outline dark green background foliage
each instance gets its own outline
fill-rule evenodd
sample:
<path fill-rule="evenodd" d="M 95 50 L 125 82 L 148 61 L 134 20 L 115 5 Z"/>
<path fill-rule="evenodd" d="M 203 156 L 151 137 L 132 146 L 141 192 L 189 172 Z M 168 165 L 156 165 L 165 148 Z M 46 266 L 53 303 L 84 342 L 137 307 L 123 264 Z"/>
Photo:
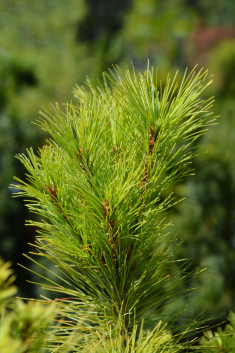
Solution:
<path fill-rule="evenodd" d="M 178 196 L 188 196 L 169 217 L 174 218 L 174 230 L 178 226 L 178 237 L 186 239 L 183 246 L 183 257 L 191 257 L 194 261 L 192 267 L 208 267 L 188 286 L 196 286 L 199 290 L 200 299 L 199 307 L 207 307 L 208 315 L 221 315 L 225 318 L 229 310 L 234 308 L 235 300 L 235 204 L 235 169 L 233 159 L 235 147 L 235 8 L 234 0 L 219 1 L 205 0 L 192 1 L 188 0 L 121 0 L 66 0 L 31 1 L 23 0 L 0 0 L 0 201 L 0 255 L 7 260 L 11 260 L 18 276 L 17 284 L 20 290 L 20 296 L 38 296 L 41 290 L 25 283 L 26 279 L 34 279 L 24 270 L 15 265 L 19 262 L 27 266 L 31 266 L 23 256 L 21 252 L 27 253 L 30 248 L 27 243 L 33 243 L 36 232 L 36 228 L 24 226 L 25 220 L 30 218 L 22 200 L 10 198 L 13 190 L 8 188 L 14 175 L 24 179 L 24 171 L 18 160 L 14 158 L 15 153 L 24 153 L 26 147 L 31 146 L 35 149 L 43 144 L 46 136 L 30 121 L 35 121 L 42 106 L 47 107 L 49 102 L 63 103 L 72 98 L 71 90 L 75 83 L 82 84 L 88 74 L 92 82 L 101 77 L 101 72 L 117 62 L 123 69 L 132 60 L 137 70 L 145 70 L 148 57 L 151 65 L 159 68 L 159 77 L 165 79 L 167 73 L 179 69 L 182 73 L 187 65 L 191 68 L 197 63 L 208 68 L 210 74 L 214 74 L 214 83 L 205 94 L 216 96 L 214 111 L 220 116 L 218 125 L 213 127 L 211 133 L 202 138 L 198 152 L 208 150 L 193 161 L 196 172 L 196 176 L 180 185 L 174 190 Z M 196 315 L 192 309 L 190 315 Z"/>

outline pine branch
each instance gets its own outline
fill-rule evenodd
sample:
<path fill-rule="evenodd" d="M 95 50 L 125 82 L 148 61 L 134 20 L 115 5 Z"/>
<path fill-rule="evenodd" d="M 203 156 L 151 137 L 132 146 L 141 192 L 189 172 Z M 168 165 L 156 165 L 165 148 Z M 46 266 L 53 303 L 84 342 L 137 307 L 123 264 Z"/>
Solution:
<path fill-rule="evenodd" d="M 202 71 L 185 75 L 180 84 L 168 77 L 165 88 L 159 87 L 154 72 L 148 68 L 145 75 L 137 74 L 134 68 L 125 72 L 116 67 L 113 73 L 105 76 L 105 87 L 94 88 L 88 81 L 88 90 L 78 87 L 75 91 L 78 104 L 67 104 L 63 112 L 57 105 L 43 114 L 38 124 L 52 136 L 37 157 L 31 149 L 27 155 L 17 156 L 27 169 L 28 182 L 19 181 L 20 196 L 27 196 L 33 200 L 27 202 L 30 210 L 39 214 L 44 220 L 29 223 L 40 228 L 37 246 L 40 256 L 46 256 L 58 266 L 64 286 L 49 282 L 46 289 L 65 293 L 77 299 L 65 306 L 62 313 L 75 323 L 83 315 L 85 331 L 96 330 L 102 347 L 107 336 L 111 346 L 114 332 L 118 326 L 116 334 L 122 337 L 119 343 L 126 352 L 132 338 L 136 348 L 145 329 L 152 328 L 162 319 L 161 312 L 170 299 L 179 296 L 181 283 L 188 280 L 188 276 L 174 271 L 174 252 L 173 239 L 168 235 L 164 217 L 178 201 L 171 191 L 175 184 L 192 174 L 190 163 L 195 154 L 195 143 L 213 122 L 210 111 L 212 100 L 204 101 L 199 96 L 210 82 L 207 78 L 207 73 Z M 175 315 L 164 316 L 164 323 L 175 322 Z M 182 326 L 182 336 L 188 327 Z"/>

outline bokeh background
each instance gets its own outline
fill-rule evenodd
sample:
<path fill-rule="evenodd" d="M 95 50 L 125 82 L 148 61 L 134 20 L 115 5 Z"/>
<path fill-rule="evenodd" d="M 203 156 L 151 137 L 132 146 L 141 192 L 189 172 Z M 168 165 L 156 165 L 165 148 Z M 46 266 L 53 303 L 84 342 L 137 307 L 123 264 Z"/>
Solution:
<path fill-rule="evenodd" d="M 123 69 L 133 61 L 137 70 L 145 71 L 148 58 L 151 65 L 159 68 L 160 78 L 164 81 L 168 72 L 172 74 L 179 69 L 179 79 L 187 66 L 190 70 L 196 65 L 208 68 L 210 74 L 214 76 L 214 82 L 205 93 L 204 98 L 214 95 L 216 99 L 214 109 L 216 115 L 220 115 L 219 124 L 211 127 L 211 132 L 202 138 L 198 152 L 207 151 L 196 158 L 193 163 L 197 174 L 177 187 L 175 191 L 179 196 L 186 196 L 186 200 L 177 206 L 171 215 L 178 230 L 178 236 L 185 239 L 180 257 L 193 258 L 192 268 L 208 268 L 187 285 L 197 287 L 198 304 L 190 309 L 188 315 L 193 317 L 204 308 L 206 317 L 215 316 L 215 323 L 225 318 L 230 310 L 235 308 L 235 165 L 234 161 L 235 143 L 235 0 L 54 0 L 0 0 L 0 255 L 6 260 L 12 261 L 17 274 L 17 284 L 20 290 L 19 295 L 23 297 L 39 297 L 40 290 L 37 286 L 28 284 L 26 280 L 35 281 L 35 276 L 21 267 L 16 263 L 35 269 L 30 261 L 22 255 L 33 249 L 28 243 L 34 243 L 36 229 L 32 227 L 25 227 L 25 220 L 37 216 L 29 215 L 22 199 L 11 197 L 15 190 L 9 188 L 14 176 L 24 179 L 24 170 L 14 155 L 18 153 L 25 153 L 26 148 L 32 146 L 35 150 L 44 143 L 46 136 L 33 122 L 38 118 L 38 111 L 52 102 L 64 103 L 73 98 L 71 91 L 75 84 L 83 84 L 87 75 L 94 83 L 97 78 L 102 80 L 102 72 L 107 70 L 113 64 L 119 64 Z"/>

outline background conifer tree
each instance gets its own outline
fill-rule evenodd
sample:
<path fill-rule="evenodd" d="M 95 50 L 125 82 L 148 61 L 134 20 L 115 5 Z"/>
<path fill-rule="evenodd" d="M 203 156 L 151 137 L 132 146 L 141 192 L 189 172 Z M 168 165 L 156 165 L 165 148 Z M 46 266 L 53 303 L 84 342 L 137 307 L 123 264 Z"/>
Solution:
<path fill-rule="evenodd" d="M 203 134 L 214 120 L 209 111 L 213 100 L 200 100 L 200 95 L 209 82 L 206 72 L 201 71 L 184 76 L 178 84 L 176 74 L 172 81 L 168 76 L 164 89 L 157 79 L 157 71 L 148 68 L 144 75 L 137 73 L 134 68 L 125 72 L 117 67 L 108 75 L 104 74 L 104 84 L 95 88 L 87 81 L 87 87 L 75 87 L 74 94 L 78 100 L 77 104 L 67 103 L 62 110 L 57 104 L 43 114 L 37 123 L 52 136 L 37 154 L 31 149 L 18 157 L 27 170 L 28 183 L 15 178 L 21 183 L 16 187 L 22 191 L 17 194 L 31 199 L 27 203 L 29 209 L 42 217 L 41 221 L 28 223 L 39 228 L 35 254 L 49 258 L 57 267 L 56 280 L 48 280 L 48 285 L 43 285 L 49 290 L 67 295 L 61 299 L 60 315 L 66 320 L 57 335 L 57 342 L 60 346 L 74 330 L 79 330 L 81 339 L 73 349 L 79 351 L 86 349 L 98 352 L 177 352 L 185 347 L 178 341 L 199 324 L 195 321 L 183 325 L 175 331 L 174 323 L 179 313 L 162 314 L 162 307 L 179 295 L 181 283 L 187 280 L 190 275 L 174 265 L 174 250 L 168 228 L 169 224 L 164 224 L 164 216 L 178 200 L 174 198 L 172 190 L 176 183 L 192 174 L 190 166 L 197 138 Z"/>

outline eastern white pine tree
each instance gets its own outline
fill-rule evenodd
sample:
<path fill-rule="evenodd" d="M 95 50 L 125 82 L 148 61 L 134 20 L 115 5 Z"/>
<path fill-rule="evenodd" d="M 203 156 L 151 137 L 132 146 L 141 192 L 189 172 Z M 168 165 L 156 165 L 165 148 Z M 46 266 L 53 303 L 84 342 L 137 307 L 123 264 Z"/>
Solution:
<path fill-rule="evenodd" d="M 18 157 L 27 170 L 27 182 L 19 181 L 17 188 L 22 191 L 17 194 L 31 199 L 27 203 L 30 210 L 41 216 L 41 221 L 28 223 L 40 228 L 37 238 L 37 255 L 46 257 L 55 263 L 62 275 L 55 274 L 60 283 L 48 279 L 47 289 L 65 294 L 66 299 L 60 300 L 60 315 L 65 322 L 57 332 L 55 342 L 48 342 L 51 351 L 58 353 L 75 329 L 78 334 L 69 351 L 116 352 L 180 352 L 186 347 L 178 341 L 195 326 L 195 322 L 189 323 L 176 332 L 174 326 L 176 314 L 162 315 L 162 307 L 177 293 L 177 289 L 188 276 L 187 272 L 174 277 L 171 271 L 174 258 L 167 226 L 164 222 L 165 215 L 177 200 L 170 191 L 176 183 L 193 174 L 190 165 L 194 152 L 195 142 L 213 121 L 209 111 L 213 100 L 204 101 L 199 97 L 209 82 L 206 71 L 193 72 L 187 76 L 187 72 L 178 84 L 176 74 L 172 81 L 168 76 L 164 89 L 157 81 L 157 71 L 148 68 L 144 75 L 136 73 L 135 69 L 124 72 L 117 67 L 108 75 L 104 74 L 104 86 L 94 87 L 87 81 L 87 87 L 76 87 L 74 93 L 77 103 L 67 103 L 62 110 L 57 104 L 43 114 L 37 123 L 52 136 L 37 154 L 31 149 Z"/>

